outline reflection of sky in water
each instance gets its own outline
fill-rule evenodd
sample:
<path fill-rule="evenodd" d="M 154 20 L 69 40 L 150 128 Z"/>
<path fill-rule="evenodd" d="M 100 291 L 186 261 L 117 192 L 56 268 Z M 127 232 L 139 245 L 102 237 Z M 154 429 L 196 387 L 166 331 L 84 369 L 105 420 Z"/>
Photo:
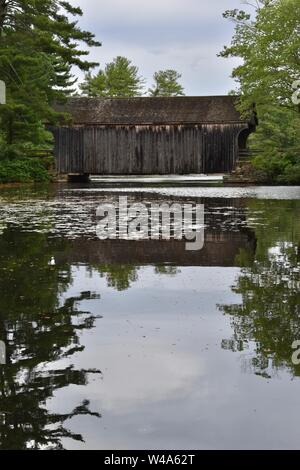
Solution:
<path fill-rule="evenodd" d="M 116 188 L 112 187 L 104 188 L 95 184 L 89 188 L 82 188 L 83 191 L 89 192 L 93 191 L 104 192 L 119 192 L 138 193 L 140 192 L 158 194 L 165 196 L 192 197 L 199 198 L 199 197 L 216 198 L 245 198 L 268 199 L 280 200 L 295 199 L 300 200 L 300 186 L 294 187 L 271 187 L 262 186 L 242 187 L 194 187 L 190 188 L 186 187 L 151 187 L 147 186 L 142 188 L 140 187 Z"/>
<path fill-rule="evenodd" d="M 249 349 L 235 355 L 220 348 L 222 341 L 232 335 L 229 319 L 218 311 L 216 304 L 241 303 L 240 296 L 233 294 L 229 288 L 235 282 L 240 270 L 236 268 L 221 268 L 181 267 L 176 276 L 155 275 L 152 267 L 140 268 L 137 280 L 128 291 L 118 292 L 108 287 L 104 279 L 95 272 L 91 276 L 84 266 L 73 268 L 74 283 L 64 296 L 76 296 L 83 288 L 102 295 L 100 300 L 83 301 L 80 308 L 104 317 L 97 321 L 96 328 L 83 334 L 81 340 L 86 346 L 85 352 L 76 355 L 76 366 L 102 369 L 102 379 L 93 379 L 86 387 L 73 387 L 60 391 L 49 404 L 54 411 L 63 411 L 67 402 L 70 407 L 88 396 L 93 408 L 102 413 L 101 420 L 76 417 L 70 421 L 69 427 L 75 431 L 84 427 L 87 448 L 189 448 L 229 448 L 233 445 L 238 448 L 291 447 L 298 444 L 298 414 L 294 412 L 297 406 L 300 384 L 290 381 L 289 375 L 281 371 L 280 378 L 271 381 L 263 380 L 247 370 L 248 359 L 255 345 L 249 344 Z M 82 445 L 69 441 L 67 448 L 82 448 Z"/>

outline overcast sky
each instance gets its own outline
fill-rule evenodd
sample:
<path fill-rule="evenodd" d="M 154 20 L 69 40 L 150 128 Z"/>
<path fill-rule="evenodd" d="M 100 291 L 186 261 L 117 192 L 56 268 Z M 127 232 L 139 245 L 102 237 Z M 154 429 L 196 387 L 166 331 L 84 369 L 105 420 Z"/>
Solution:
<path fill-rule="evenodd" d="M 226 94 L 236 86 L 230 76 L 231 70 L 238 61 L 230 59 L 223 59 L 216 56 L 225 44 L 229 45 L 235 25 L 221 16 L 226 9 L 245 8 L 241 0 L 105 0 L 72 0 L 72 4 L 80 6 L 85 14 L 79 21 L 81 27 L 95 33 L 98 40 L 102 42 L 102 47 L 91 49 L 90 59 L 100 62 L 102 67 L 118 55 L 123 55 L 132 60 L 134 64 L 138 66 L 141 74 L 147 79 L 147 87 L 151 85 L 153 73 L 161 69 L 174 68 L 182 74 L 182 83 L 187 95 L 213 95 Z"/>

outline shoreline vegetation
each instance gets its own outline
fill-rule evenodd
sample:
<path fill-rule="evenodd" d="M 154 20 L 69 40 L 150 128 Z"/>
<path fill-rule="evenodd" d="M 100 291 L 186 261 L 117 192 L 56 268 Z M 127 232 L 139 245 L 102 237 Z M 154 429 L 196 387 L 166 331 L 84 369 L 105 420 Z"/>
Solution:
<path fill-rule="evenodd" d="M 6 104 L 0 104 L 0 184 L 55 181 L 53 157 L 42 156 L 45 148 L 51 150 L 54 138 L 45 125 L 62 125 L 70 122 L 70 116 L 55 111 L 51 104 L 55 102 L 64 103 L 70 96 L 109 97 L 162 96 L 184 96 L 184 90 L 180 83 L 181 75 L 173 69 L 159 71 L 154 74 L 152 87 L 146 91 L 144 78 L 140 76 L 138 68 L 128 58 L 119 56 L 102 68 L 97 63 L 86 60 L 90 47 L 101 47 L 93 33 L 81 30 L 77 21 L 83 14 L 80 8 L 74 7 L 68 2 L 60 0 L 48 0 L 42 3 L 31 0 L 16 0 L 12 2 L 0 2 L 0 79 L 6 84 Z M 232 75 L 238 87 L 229 93 L 240 97 L 238 108 L 243 116 L 256 103 L 259 123 L 256 133 L 249 137 L 249 147 L 256 152 L 250 162 L 239 164 L 231 179 L 250 181 L 254 184 L 300 184 L 300 64 L 299 60 L 300 40 L 300 0 L 257 0 L 255 7 L 246 2 L 246 7 L 250 12 L 236 9 L 226 11 L 223 16 L 234 23 L 234 31 L 231 43 L 218 54 L 220 58 L 242 58 L 242 63 L 232 70 Z M 86 75 L 83 81 L 77 88 L 73 71 L 75 66 Z M 91 73 L 97 66 L 99 71 Z"/>
<path fill-rule="evenodd" d="M 245 115 L 255 102 L 259 124 L 255 133 L 249 137 L 249 147 L 255 153 L 250 166 L 241 166 L 240 171 L 245 175 L 251 175 L 258 182 L 263 181 L 280 184 L 300 184 L 300 63 L 299 59 L 300 43 L 300 5 L 299 0 L 258 0 L 255 5 L 250 6 L 250 2 L 245 2 L 249 11 L 237 10 L 228 10 L 223 14 L 224 18 L 234 23 L 235 29 L 230 45 L 223 48 L 219 55 L 220 57 L 242 59 L 241 63 L 233 69 L 232 76 L 239 86 L 230 93 L 240 95 L 239 111 Z"/>
<path fill-rule="evenodd" d="M 19 183 L 29 183 L 33 182 L 40 183 L 45 183 L 49 182 L 53 179 L 53 175 L 51 173 L 51 167 L 54 167 L 49 162 L 37 157 L 38 158 L 28 158 L 12 160 L 4 160 L 0 161 L 0 185 L 6 184 Z"/>

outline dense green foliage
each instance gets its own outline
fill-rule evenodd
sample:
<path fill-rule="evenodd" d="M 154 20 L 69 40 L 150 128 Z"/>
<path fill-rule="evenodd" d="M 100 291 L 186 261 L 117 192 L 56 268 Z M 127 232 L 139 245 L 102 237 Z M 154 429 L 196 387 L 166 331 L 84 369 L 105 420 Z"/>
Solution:
<path fill-rule="evenodd" d="M 149 91 L 150 96 L 160 96 L 165 97 L 180 96 L 184 95 L 184 90 L 182 86 L 179 82 L 181 75 L 177 71 L 170 69 L 154 73 L 154 85 Z"/>
<path fill-rule="evenodd" d="M 44 163 L 38 159 L 30 158 L 21 159 L 9 160 L 0 161 L 0 183 L 23 182 L 44 182 L 49 181 L 50 177 L 48 172 L 47 167 Z"/>
<path fill-rule="evenodd" d="M 98 73 L 94 76 L 90 73 L 86 74 L 84 82 L 80 86 L 83 95 L 91 97 L 131 97 L 140 96 L 142 92 L 144 81 L 139 75 L 138 67 L 132 64 L 130 60 L 125 57 L 117 56 L 112 62 L 107 64 L 104 70 L 100 69 Z"/>
<path fill-rule="evenodd" d="M 254 159 L 255 166 L 262 171 L 262 176 L 268 181 L 280 183 L 287 183 L 296 184 L 300 183 L 300 116 L 293 111 L 280 106 L 265 108 L 256 132 L 251 138 L 251 147 L 260 152 Z"/>
<path fill-rule="evenodd" d="M 6 82 L 7 90 L 7 105 L 0 105 L 0 157 L 12 156 L 17 147 L 17 156 L 22 148 L 26 149 L 44 147 L 51 145 L 51 134 L 45 130 L 45 122 L 53 124 L 61 121 L 64 117 L 53 110 L 53 102 L 62 100 L 72 92 L 72 88 L 75 82 L 71 72 L 72 66 L 77 66 L 82 70 L 87 71 L 96 64 L 86 61 L 85 56 L 89 53 L 79 48 L 81 42 L 89 46 L 98 45 L 91 33 L 80 30 L 75 21 L 69 19 L 82 14 L 81 9 L 72 7 L 68 2 L 59 0 L 0 0 L 0 78 Z"/>
<path fill-rule="evenodd" d="M 243 59 L 243 63 L 235 68 L 232 75 L 240 85 L 237 91 L 241 96 L 240 110 L 245 113 L 256 102 L 260 124 L 256 134 L 252 139 L 253 146 L 261 151 L 259 156 L 253 161 L 257 167 L 262 170 L 267 180 L 278 182 L 300 183 L 300 106 L 291 100 L 294 92 L 293 85 L 300 76 L 300 0 L 258 0 L 254 18 L 244 11 L 234 10 L 225 12 L 224 17 L 229 18 L 235 22 L 235 33 L 230 46 L 224 48 L 220 55 L 224 57 L 237 57 Z"/>

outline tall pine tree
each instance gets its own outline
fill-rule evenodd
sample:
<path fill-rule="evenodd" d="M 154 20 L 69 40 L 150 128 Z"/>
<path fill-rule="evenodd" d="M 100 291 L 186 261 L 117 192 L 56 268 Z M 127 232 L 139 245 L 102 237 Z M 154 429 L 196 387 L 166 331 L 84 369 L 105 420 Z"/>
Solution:
<path fill-rule="evenodd" d="M 44 126 L 45 122 L 54 124 L 60 121 L 64 116 L 55 112 L 52 106 L 55 101 L 62 100 L 71 93 L 75 80 L 72 74 L 72 67 L 75 66 L 86 72 L 98 64 L 91 62 L 87 60 L 88 51 L 80 49 L 80 44 L 85 44 L 89 46 L 99 46 L 92 33 L 82 30 L 78 27 L 76 17 L 83 15 L 81 9 L 73 7 L 69 2 L 60 0 L 0 0 L 0 78 L 6 82 L 7 92 L 7 104 L 0 107 L 1 130 L 0 145 L 2 149 L 1 155 L 10 154 L 10 149 L 20 148 L 22 150 L 33 145 L 45 145 L 51 136 L 46 132 Z"/>
<path fill-rule="evenodd" d="M 169 69 L 162 71 L 156 72 L 154 75 L 154 83 L 153 88 L 149 89 L 150 96 L 156 97 L 163 96 L 161 97 L 184 96 L 184 90 L 182 86 L 179 82 L 181 75 L 175 70 Z"/>
<path fill-rule="evenodd" d="M 81 88 L 83 95 L 93 97 L 133 97 L 140 96 L 142 93 L 144 83 L 144 79 L 140 77 L 138 68 L 128 59 L 126 57 L 118 56 L 111 62 L 107 64 L 104 70 L 100 69 L 97 75 L 93 76 L 89 73 L 86 75 L 85 79 L 80 88 Z"/>

